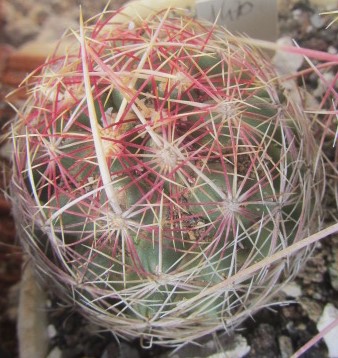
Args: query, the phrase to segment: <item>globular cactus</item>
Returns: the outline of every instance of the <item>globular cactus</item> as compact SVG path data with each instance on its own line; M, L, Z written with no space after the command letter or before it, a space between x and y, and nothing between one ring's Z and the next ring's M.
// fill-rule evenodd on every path
M264 267L250 275L240 275L250 266L302 239L319 228L322 191L321 159L310 129L310 123L299 102L288 95L270 64L258 50L242 42L222 28L198 21L177 11L167 11L133 22L118 22L114 13L82 26L79 33L73 32L74 43L63 56L52 56L32 83L30 96L12 127L14 145L12 195L19 234L38 271L49 283L53 282L58 294L73 301L88 318L126 338L140 337L146 342L173 345L192 340L218 329L231 329L269 302L280 286L295 275L309 251L298 253Z

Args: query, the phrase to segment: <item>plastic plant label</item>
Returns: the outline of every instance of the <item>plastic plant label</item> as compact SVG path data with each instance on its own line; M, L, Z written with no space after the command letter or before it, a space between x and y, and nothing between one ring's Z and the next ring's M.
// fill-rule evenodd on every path
M198 18L203 18L212 22L218 21L216 22L234 33L241 33L254 38L271 41L275 41L277 38L277 0L196 0L196 6L195 11Z

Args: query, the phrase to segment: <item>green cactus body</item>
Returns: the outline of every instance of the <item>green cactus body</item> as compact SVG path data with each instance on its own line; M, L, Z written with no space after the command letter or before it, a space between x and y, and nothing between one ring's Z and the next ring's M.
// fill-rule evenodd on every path
M158 14L133 25L114 23L114 13L104 21L102 16L97 24L87 24L74 46L74 54L59 58L51 58L33 84L33 94L23 108L12 132L14 146L12 195L20 233L26 249L37 262L37 269L55 281L62 297L70 297L92 320L126 338L140 337L165 345L176 345L228 325L234 327L266 301L282 284L292 277L306 255L290 257L286 266L282 261L240 279L243 270L301 239L318 228L322 185L317 163L316 145L308 126L308 119L287 94L281 95L282 87L270 65L255 48L242 44L240 38L233 37L222 29L170 11Z

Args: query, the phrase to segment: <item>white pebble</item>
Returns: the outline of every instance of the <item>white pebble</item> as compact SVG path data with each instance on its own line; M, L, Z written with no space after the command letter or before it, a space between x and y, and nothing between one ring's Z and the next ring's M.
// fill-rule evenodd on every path
M216 353L209 356L207 357L210 358L234 358L234 357L238 358L242 358L246 356L249 352L251 348L252 347L248 346L247 341L243 336L239 335L235 335L234 338L234 346L224 350L224 351L220 353Z
M314 28L320 28L324 26L324 21L323 16L322 18L319 14L315 14L313 15L312 15L310 19L311 23Z
M287 284L282 288L282 290L286 295L290 297L297 298L301 296L302 295L302 291L300 286L295 282L291 282Z
M330 324L336 319L338 318L338 311L333 304L329 303L324 307L323 312L317 324L317 330L322 331ZM330 358L338 357L338 324L330 330L327 334L325 334L323 338L328 348Z
M56 329L54 325L51 324L47 326L48 337L50 338L54 338L57 334L57 333Z
M133 30L135 27L135 23L132 21L131 20L128 24L128 30Z
M302 65L304 59L302 55L297 54L293 54L283 50L279 50L281 51L277 51L272 60L273 65L279 74L290 74L296 72ZM290 37L285 36L277 40L277 45L284 46L289 46L291 47L295 45Z
M301 19L303 15L303 11L299 9L296 9L292 11L292 13L294 20L298 21L299 20Z
M48 355L46 358L61 358L62 356L62 351L57 347L55 347Z
M332 84L335 79L335 74L334 74L331 72L326 72L328 73L324 73L322 78L319 78L317 87L313 92L313 96L317 97L321 97L327 90L330 84Z
M337 52L337 48L333 47L335 46L330 45L327 50L328 53L333 54L337 54L338 50Z

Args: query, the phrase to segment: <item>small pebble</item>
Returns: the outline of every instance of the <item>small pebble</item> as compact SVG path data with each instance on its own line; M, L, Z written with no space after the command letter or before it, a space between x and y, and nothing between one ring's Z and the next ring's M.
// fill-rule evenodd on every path
M306 324L302 323L300 323L300 324L296 326L297 330L302 331L306 331L307 328Z
M128 30L133 30L135 27L135 23L132 21L131 20L128 24Z
M140 358L139 352L138 351L133 345L126 343L121 342L118 346L114 343L108 344L108 345L105 349L100 358L113 358L111 357L118 358Z
M189 357L194 358L243 358L247 356L251 349L247 342L246 338L239 334L231 336L227 336L216 338L210 335L207 341L203 340L200 342L202 346L198 346L194 344L188 344L179 349L172 351L171 350L160 355L159 358L185 358Z
M337 48L333 46L329 46L327 50L328 53L333 54L337 54L338 52Z
M303 15L304 15L302 10L300 9L296 9L292 11L292 15L294 20L299 21L302 19Z
M282 50L276 52L275 56L273 57L272 62L279 74L289 74L295 72L302 66L304 59L305 58L301 55L288 53L288 52ZM293 40L290 37L286 36L277 40L277 44L281 46L290 46L290 47L294 46Z
M331 263L330 261L329 268L329 272L331 284L333 288L337 291L338 291L338 245L334 245L333 248L333 259Z
M47 299L46 302L46 308L49 309L52 307L52 301L49 299Z
M289 297L297 298L301 296L302 294L302 290L300 286L295 282L290 282L282 288L282 291Z
M318 29L324 26L325 22L325 20L319 14L315 13L315 14L311 16L310 20L311 24L314 28Z
M293 348L292 341L289 337L283 335L278 337L278 341L281 354L281 358L288 358L292 356L293 352Z
M273 358L277 357L279 352L279 348L277 344L277 340L275 334L275 330L273 326L269 324L263 323L258 325L255 329L253 336L249 341L251 348L250 352L250 356L255 357Z
M57 347L55 347L48 355L46 358L62 358L62 351Z
M50 338L54 338L57 334L57 332L55 326L51 324L50 323L47 327L48 337Z
M325 307L319 320L317 324L317 329L320 331L324 330L325 328L335 320L338 319L338 311L332 303L328 303ZM329 357L334 358L338 357L338 325L336 324L334 328L333 328L323 337L329 351Z
M322 78L319 78L317 88L313 91L313 95L316 97L320 97L325 94L326 90L327 92L328 84L333 83L335 76L336 75L330 72L326 72L328 73L324 73Z
M299 302L301 305L301 306L307 314L310 319L314 322L317 322L321 314L322 308L322 307L316 300L308 298L303 297Z

